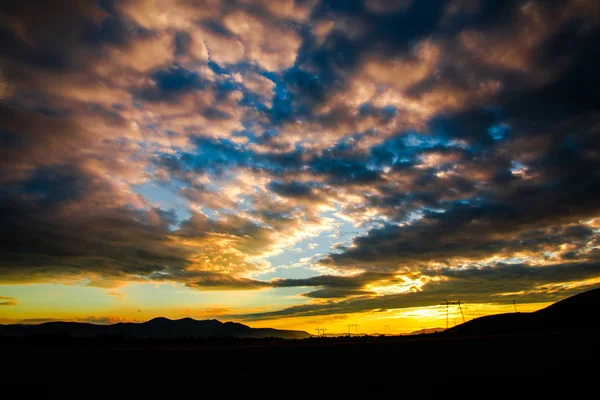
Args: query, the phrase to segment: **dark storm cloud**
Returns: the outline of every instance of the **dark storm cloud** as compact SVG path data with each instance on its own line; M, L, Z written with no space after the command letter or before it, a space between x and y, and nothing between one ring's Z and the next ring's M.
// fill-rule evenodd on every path
M496 113L492 110L480 109L476 108L460 112L436 116L430 121L431 129L453 139L463 139L473 146L489 146L493 144L494 140L489 131L492 126L499 121Z
M36 190L26 197L18 196L3 190L1 197L3 225L1 229L3 261L0 266L0 275L4 281L37 280L51 279L55 276L78 276L86 273L95 274L111 279L133 275L146 275L157 270L163 270L166 263L182 268L186 260L177 250L165 243L162 235L168 224L157 215L157 224L153 225L139 221L148 217L145 213L131 209L107 209L81 215L71 215L67 218L60 218L65 201L75 203L82 199L69 187L52 185L52 181L44 180L42 176L36 176L34 181ZM87 185L77 190L100 190ZM85 176L79 176L79 181L85 181ZM57 176L45 176L53 179Z
M186 279L188 279L186 286L203 290L249 290L265 288L271 286L266 282L244 278L238 278L232 277L222 274L217 274L209 272L204 273L192 274L187 274Z
M317 20L325 20L342 21L357 29L361 33L356 35L349 35L335 31L326 38L326 43L313 49L306 48L304 53L299 54L300 63L304 62L318 69L319 74L331 81L342 78L341 74L355 67L362 53L374 48L379 51L393 54L407 51L410 44L431 33L437 24L443 9L443 1L434 1L426 3L413 1L408 10L400 10L396 12L373 13L366 9L363 2L359 0L351 1L333 1L322 1L313 12L313 17Z
M459 282L480 282L483 284L496 281L503 282L519 281L526 285L534 284L539 285L557 282L566 282L575 281L597 276L600 266L599 262L595 262L567 264L558 264L546 266L533 266L525 264L498 264L492 267L458 269L446 268L435 271L423 271L426 275L447 277L450 281ZM506 288L511 287L508 284Z
M388 282L397 282L393 274L385 273L363 273L354 276L346 277L342 276L324 275L301 279L275 279L269 283L274 287L319 287L319 289L305 293L304 296L314 298L342 298L350 296L367 295L375 294L368 290L364 290L365 285L379 281L384 280Z
M377 273L364 273L351 276L322 275L300 279L277 279L271 282L275 287L300 287L323 286L339 289L348 288L353 289L362 288L365 284L384 279L389 279L393 277L393 274Z
M303 294L303 296L311 298L321 299L336 298L344 298L354 296L374 295L374 292L366 290L357 290L341 288L331 288L327 287L327 288L318 289L313 291L308 292Z
M24 63L51 69L71 68L81 61L73 57L73 49L82 42L95 45L104 42L119 42L127 38L127 30L116 20L110 20L101 24L95 24L94 18L101 17L103 13L100 9L96 8L92 1L55 1L43 2L26 0L22 2L11 2L3 5L3 26L0 34L3 38L1 48L3 55L16 61Z
M87 188L87 183L84 176L79 176L75 171L53 166L37 170L23 186L17 189L26 196L35 199L38 206L45 208L51 208L60 204L82 196Z
M595 72L595 66L600 57L600 51L596 45L600 37L600 33L597 28L587 27L585 19L580 17L565 25L555 32L541 45L536 54L535 63L540 66L557 65L565 65L556 78L546 84L524 90L507 90L503 102L503 107L508 115L524 122L533 119L539 124L536 128L549 129L549 133L556 132L560 125L553 129L551 125L561 122L570 122L575 118L595 113L595 106L600 96L597 89L600 85L600 79Z
M167 99L171 96L175 96L179 94L201 89L207 85L199 74L179 67L176 67L165 70L155 71L151 77L155 83L155 86L143 89L139 94L139 98L148 101L161 101Z
M310 171L317 175L323 175L327 177L329 182L336 185L341 185L354 183L365 184L374 183L379 180L379 172L369 169L364 161L357 160L353 157L340 157L329 152L312 160L310 164Z
M275 181L269 184L269 188L274 192L280 195L287 197L305 198L309 198L313 197L312 187L298 182L283 183Z

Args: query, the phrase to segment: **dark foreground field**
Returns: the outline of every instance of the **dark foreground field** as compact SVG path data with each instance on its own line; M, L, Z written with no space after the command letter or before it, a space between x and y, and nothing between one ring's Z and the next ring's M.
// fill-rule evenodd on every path
M478 382L492 382L500 388L506 384L513 385L519 382L541 382L546 389L557 383L584 387L598 378L599 331L575 333L446 338L433 335L410 337L379 337L283 340L274 339L152 340L107 338L103 339L37 338L4 338L0 342L0 364L3 382L31 389L33 384L67 390L77 383L96 393L113 385L137 389L139 394L163 396L160 388L180 395L190 393L196 398L211 391L231 391L257 395L274 391L282 398L307 398L312 391L326 390L330 393L356 395L360 393L391 394L407 389L429 390L437 385L452 385L447 387L469 387Z

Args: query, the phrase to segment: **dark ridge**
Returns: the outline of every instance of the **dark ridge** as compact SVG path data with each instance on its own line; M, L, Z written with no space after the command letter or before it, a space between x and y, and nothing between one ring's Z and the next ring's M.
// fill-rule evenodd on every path
M89 337L112 336L143 338L206 338L210 337L219 338L227 337L242 338L259 338L274 337L288 339L298 339L311 337L308 333L303 331L281 330L266 328L252 328L242 324L231 322L224 323L215 319L207 320L198 320L187 318L172 320L162 317L158 317L143 323L118 323L111 325L98 325L89 323L67 322L48 322L37 325L0 325L0 336L33 336L66 335L74 337Z
M444 331L443 335L460 336L478 336L508 334L563 333L597 329L597 323L593 317L600 306L600 289L594 289L557 302L543 309L530 313L510 313L480 317Z

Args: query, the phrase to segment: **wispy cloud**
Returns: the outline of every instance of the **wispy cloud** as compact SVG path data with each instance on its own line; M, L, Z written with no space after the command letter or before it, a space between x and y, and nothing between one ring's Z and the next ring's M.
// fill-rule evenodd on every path
M0 306L13 306L18 305L18 301L17 298L10 297L0 296Z

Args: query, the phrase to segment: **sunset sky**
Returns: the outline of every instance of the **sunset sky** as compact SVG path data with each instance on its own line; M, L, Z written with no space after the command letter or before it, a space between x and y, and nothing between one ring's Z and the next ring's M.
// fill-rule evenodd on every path
M465 318L514 310L531 311L568 296L600 286L600 21L597 0L532 1L434 0L77 0L45 1L21 0L0 5L0 323L33 323L57 319L94 322L143 321L156 317L232 320L253 326L343 332L356 323L362 332L407 332L446 325L444 300L463 300ZM452 308L449 325L461 322L460 312Z

